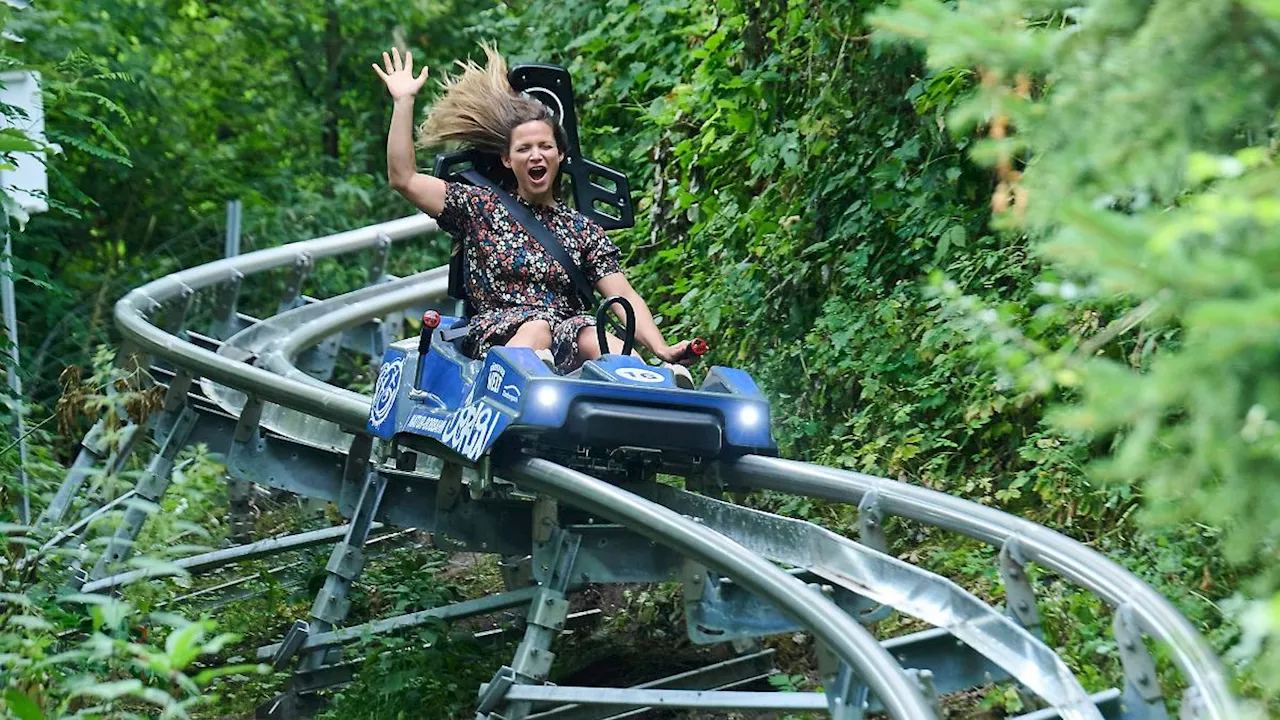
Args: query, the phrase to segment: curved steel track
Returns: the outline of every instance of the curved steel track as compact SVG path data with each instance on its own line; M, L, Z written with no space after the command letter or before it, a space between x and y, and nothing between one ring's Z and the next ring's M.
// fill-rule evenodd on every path
M1150 587L1097 552L1042 526L959 498L888 479L779 459L751 456L713 466L709 484L728 489L766 489L859 505L861 544L807 523L753 511L708 496L650 484L614 485L532 457L496 468L502 497L458 497L445 467L431 457L411 468L394 449L378 448L364 432L369 398L325 381L338 346L361 347L376 361L384 344L399 333L399 319L447 301L445 268L396 279L373 267L368 287L323 301L301 298L301 283L316 261L371 250L383 264L389 244L435 231L435 222L419 214L388 223L209 263L155 280L126 294L114 311L127 350L149 356L164 371L170 394L152 429L161 439L160 461L137 486L142 498L158 499L175 447L200 439L228 453L231 475L337 502L352 524L305 539L310 544L339 541L310 624L259 653L281 665L299 655L293 690L317 687L317 678L334 670L327 651L354 633L337 630L345 613L329 614L323 603L341 599L363 563L364 541L374 524L426 526L464 546L505 555L527 552L511 535L510 524L532 533L533 585L478 604L483 609L533 603L520 653L477 696L478 717L621 717L629 708L668 703L690 707L824 707L836 718L861 717L866 708L882 708L891 718L935 718L939 693L955 690L945 665L928 672L906 659L930 641L964 647L986 671L1014 682L1047 709L1025 717L1165 718L1165 701L1143 638L1164 644L1188 689L1182 700L1184 715L1228 720L1240 715L1219 661L1190 623ZM564 593L602 574L614 581L668 577L684 568L687 609L744 636L791 624L811 632L834 662L826 670L826 694L760 700L771 693L642 689L591 690L543 685L551 638L563 627L563 616L548 620L538 603L561 609ZM1026 563L1036 563L1096 595L1112 607L1124 673L1113 690L1089 696L1066 664L1040 638L1033 588L1024 575ZM952 582L886 555L881 520L893 514L998 546L1009 607L997 611ZM259 322L234 313L241 282L273 269L294 273L280 312ZM142 572L108 574L136 534L127 517L84 589L112 589L143 578ZM865 627L893 609L936 627L910 641L878 643ZM217 296L221 342L183 330L188 310L196 296ZM210 567L280 549L264 542L191 560L192 567ZM70 476L45 521L60 521L80 485ZM547 503L573 508L578 520L540 529ZM111 463L116 456L87 437L83 454ZM373 623L380 631L419 622L411 617ZM573 715L595 701L619 713ZM293 712L281 701L262 712L283 717ZM440 617L461 616L468 608L435 612ZM607 539L633 549L609 550Z

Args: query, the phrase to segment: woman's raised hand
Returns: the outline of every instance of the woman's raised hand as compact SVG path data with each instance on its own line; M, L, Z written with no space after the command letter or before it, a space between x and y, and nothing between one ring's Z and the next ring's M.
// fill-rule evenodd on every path
M428 69L425 65L418 76L414 76L412 70L412 55L410 51L406 51L403 60L397 49L393 47L390 57L385 51L382 55L383 59L383 67L374 62L373 68L386 85L393 99L397 100L408 97L413 97L422 87L428 75Z

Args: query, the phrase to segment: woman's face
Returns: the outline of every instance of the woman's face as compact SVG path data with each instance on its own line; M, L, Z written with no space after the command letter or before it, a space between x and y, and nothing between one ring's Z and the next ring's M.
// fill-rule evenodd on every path
M504 165L512 170L517 180L519 193L527 200L547 200L551 198L552 185L564 156L558 148L552 128L544 121L538 120L524 123L516 127L512 133L507 156L502 157Z

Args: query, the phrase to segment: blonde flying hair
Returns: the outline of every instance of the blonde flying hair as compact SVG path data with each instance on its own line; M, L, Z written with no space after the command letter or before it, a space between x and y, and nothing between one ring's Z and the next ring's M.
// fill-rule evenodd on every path
M561 153L567 150L564 131L548 107L535 99L516 93L509 83L507 63L494 46L482 43L488 65L483 69L470 60L458 63L462 70L458 76L444 78L441 83L443 91L418 129L417 145L421 147L444 146L462 146L501 156L508 155L511 134L515 128L527 122L542 120L552 128Z

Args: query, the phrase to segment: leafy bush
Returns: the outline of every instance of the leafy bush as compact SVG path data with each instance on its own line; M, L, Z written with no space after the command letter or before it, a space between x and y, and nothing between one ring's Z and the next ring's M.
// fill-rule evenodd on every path
M1122 0L1065 6L1028 0L952 4L911 0L876 17L887 37L912 39L925 47L934 71L973 67L982 79L948 116L956 130L978 127L987 137L971 148L974 159L994 167L1001 182L992 200L1008 235L1030 235L1035 253L1048 263L1039 295L1009 307L987 308L965 288L942 283L957 324L1019 386L1038 395L1060 390L1054 426L1110 445L1089 465L1093 475L1142 488L1149 521L1165 527L1196 521L1221 529L1224 558L1254 576L1241 589L1254 600L1240 616L1245 633L1241 656L1257 655L1256 676L1274 692L1280 692L1280 646L1261 637L1280 631L1280 502L1269 481L1280 467L1278 384L1271 379L1280 356L1272 321L1276 293L1277 181L1274 131L1280 97L1271 79L1280 60L1280 11L1265 2L1152 3ZM1084 328L1066 335L1039 331L1046 325Z

